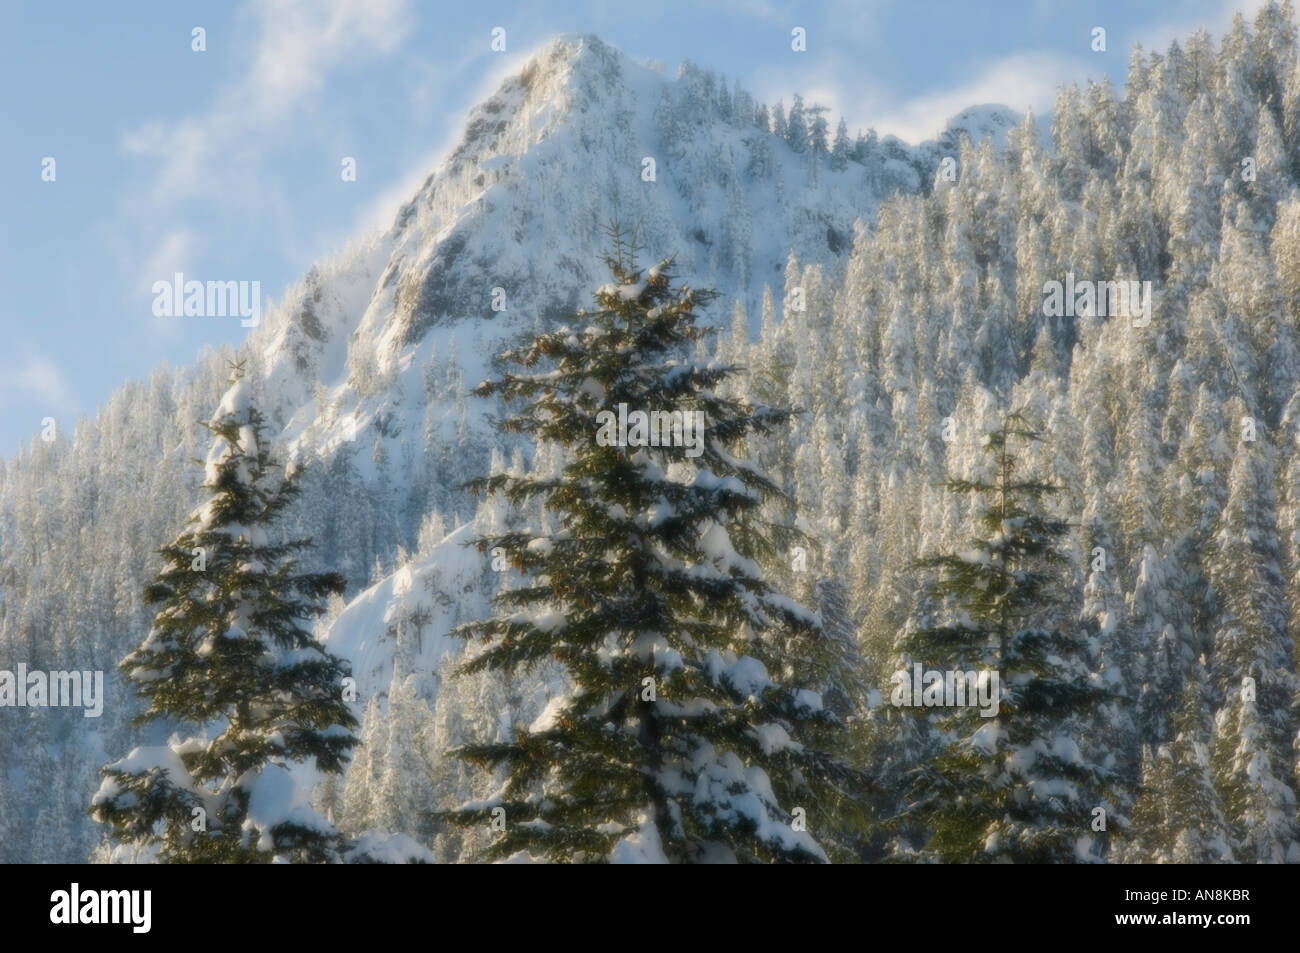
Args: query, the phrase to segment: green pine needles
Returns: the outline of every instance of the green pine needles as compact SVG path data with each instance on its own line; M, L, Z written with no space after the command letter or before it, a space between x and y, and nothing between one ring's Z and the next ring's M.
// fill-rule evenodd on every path
M252 404L250 384L237 376L209 425L215 439L205 465L207 499L174 542L160 550L165 566L146 591L146 599L159 607L149 636L119 667L150 707L138 720L203 726L203 733L164 745L135 749L129 756L102 769L105 776L90 813L111 828L113 837L165 862L261 862L279 859L311 863L336 859L342 842L331 824L294 800L289 766L309 761L326 774L341 772L354 744L356 721L343 698L347 664L323 651L304 622L323 611L323 599L344 589L341 575L298 572L295 557L310 540L275 541L269 531L298 488L291 477L281 476L263 434L263 417Z
M744 439L783 425L792 413L720 396L715 388L737 368L696 362L688 356L701 334L695 315L711 294L674 285L668 260L643 272L634 263L635 248L614 228L614 253L605 258L614 279L595 294L596 308L504 355L518 370L477 389L524 408L501 427L564 448L566 464L556 476L501 474L471 484L476 491L502 495L513 506L540 499L556 529L509 532L476 540L480 550L502 552L523 579L498 594L496 616L456 631L471 643L464 671L525 672L545 659L561 663L571 685L532 726L517 726L504 741L464 745L456 754L495 772L502 785L493 796L441 816L455 823L496 826L490 855L564 861L712 862L826 862L838 849L837 830L855 774L833 753L842 726L816 693L789 683L796 659L823 640L818 617L768 585L760 565L795 537L761 518L762 503L783 497L781 489L737 453ZM630 429L625 440L598 439L598 415L623 412L703 414L705 431L696 455L672 439L655 444Z
M985 439L989 475L973 479L949 479L944 484L950 492L975 495L985 501L977 523L983 532L960 551L929 557L919 565L937 573L929 589L933 619L902 634L903 658L931 670L996 676L1000 695L994 707L909 707L925 723L932 755L912 775L907 805L894 823L913 828L898 851L902 857L954 863L1099 861L1114 809L1107 797L1111 767L1093 758L1084 742L1085 717L1107 696L1093 678L1095 648L1057 603L1058 570L1067 560L1059 546L1070 525L1043 513L1042 501L1056 487L1019 474L1013 443L1040 439L1020 413L1011 413Z

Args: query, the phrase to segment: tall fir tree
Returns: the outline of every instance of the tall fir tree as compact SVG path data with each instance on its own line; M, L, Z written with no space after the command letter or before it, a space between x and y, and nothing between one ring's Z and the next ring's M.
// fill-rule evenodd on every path
M789 128L782 99L778 101L772 113L772 126L771 130L775 135L784 140L788 138L789 132Z
M103 768L104 779L90 809L97 820L111 827L113 839L150 850L163 862L318 862L336 859L343 845L333 826L295 799L290 767L310 761L324 773L340 773L354 744L356 721L343 697L348 665L323 650L304 623L324 611L324 598L345 588L339 574L300 573L296 556L311 545L308 539L276 541L271 530L298 490L292 475L279 474L249 382L237 371L208 427L215 436L205 463L205 500L176 540L160 550L165 566L145 592L147 602L159 607L148 636L119 666L149 707L138 720L198 725L198 733L160 746L139 748Z
M1234 854L1243 862L1263 863L1300 862L1300 841L1297 834L1293 750L1297 729L1292 707L1300 688L1293 651L1287 636L1288 616L1279 545L1275 529L1272 450L1262 438L1239 443L1229 480L1229 495L1209 559L1208 575L1219 610L1214 634L1212 675L1224 704L1217 714L1212 763L1225 814L1232 831Z
M845 120L841 117L837 126L835 137L831 150L830 166L833 171L844 171L847 167L851 151L853 147L849 139Z
M519 531L479 537L479 550L503 552L524 579L498 596L496 617L460 627L459 636L486 644L461 670L516 673L552 658L562 664L571 684L530 727L518 726L504 742L464 745L460 757L506 773L499 793L446 816L459 824L505 823L489 854L565 861L738 862L821 862L837 853L839 816L858 777L833 751L843 724L815 692L786 683L795 659L823 639L819 617L770 587L759 564L787 548L798 534L763 523L759 507L782 491L753 465L733 455L742 440L784 426L792 414L719 395L718 388L736 368L692 359L697 310L711 293L672 285L669 261L643 272L634 265L634 249L614 227L612 253L605 258L615 280L595 294L596 309L504 356L522 371L482 385L477 392L527 406L503 428L567 448L568 464L551 479L505 473L474 483L475 490L504 495L515 507L540 498L555 516L556 532ZM703 413L699 450L619 440L606 411Z
M1120 850L1122 862L1206 864L1233 861L1230 834L1215 786L1210 761L1211 720L1205 692L1205 674L1199 669L1189 680L1180 711L1174 714L1175 737L1168 743L1145 749L1141 789L1133 814L1130 836Z
M949 491L984 499L978 522L984 533L959 551L924 558L920 565L938 572L928 591L933 614L901 639L906 659L931 671L975 673L983 679L998 674L1000 694L991 717L968 702L965 708L914 707L935 699L901 697L902 683L895 686L893 701L929 721L940 751L917 768L910 784L909 803L895 821L927 832L916 854L904 847L902 855L951 862L1087 862L1101 859L1104 837L1096 836L1097 807L1113 822L1114 806L1106 799L1111 773L1082 745L1084 721L1107 695L1091 678L1095 664L1085 638L1062 612L1059 588L1066 557L1058 546L1070 526L1042 511L1044 497L1057 488L1019 473L1010 442L1041 439L1020 413L1011 413L983 439L988 463L986 472L945 481Z
M809 146L814 153L825 154L830 151L829 125L825 115L829 108L818 104L808 108L807 113L812 117L808 124L809 134Z
M810 135L806 118L806 112L801 95L795 94L788 118L785 137L787 142L796 153L803 153L809 150L810 144Z

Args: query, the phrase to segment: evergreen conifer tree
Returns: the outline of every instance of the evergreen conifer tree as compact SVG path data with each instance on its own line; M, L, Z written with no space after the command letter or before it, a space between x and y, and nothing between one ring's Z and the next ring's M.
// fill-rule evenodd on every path
M831 150L830 166L833 171L843 171L847 168L847 164L853 147L849 139L845 120L841 118L838 123L834 140Z
M299 573L295 558L311 540L275 541L270 530L297 490L293 475L279 475L250 386L238 370L208 427L215 434L205 467L207 499L173 543L160 549L165 566L146 591L146 600L159 607L149 636L119 666L149 707L139 720L189 723L202 729L191 737L160 746L139 748L103 769L104 780L92 804L92 815L111 827L114 839L153 850L163 862L263 862L278 859L312 862L333 860L342 845L334 828L308 807L295 803L290 765L310 761L325 773L340 773L356 740L352 732L357 723L342 696L347 664L323 651L304 622L324 611L325 598L344 589L339 574Z
M796 153L803 153L809 150L810 144L810 136L806 116L806 112L801 95L795 93L789 114L785 137L787 142Z
M807 110L808 114L812 117L808 124L809 136L809 145L812 151L817 154L826 154L830 150L829 127L825 114L829 108L819 105L814 105Z
M1205 698L1204 672L1189 679L1181 710L1174 716L1175 736L1170 743L1145 750L1141 791L1133 812L1131 836L1122 849L1121 858L1124 862L1197 864L1230 862L1233 858L1231 836L1215 786L1210 761L1211 720Z
M460 627L459 636L487 644L462 667L462 672L499 671L511 675L553 658L566 669L571 684L530 727L518 726L505 741L462 746L461 758L506 772L500 792L445 816L460 824L505 823L489 854L567 861L740 862L820 862L836 852L838 817L857 776L831 750L842 725L814 691L789 685L790 662L822 637L819 617L770 587L758 563L798 537L762 523L759 507L782 491L755 467L733 455L740 441L784 425L792 414L719 395L718 387L736 368L693 360L697 310L711 293L672 285L669 261L643 272L633 262L634 249L614 227L614 252L605 258L615 281L596 292L596 309L504 356L522 371L479 386L480 396L496 394L527 408L503 428L566 447L569 463L553 479L505 473L472 484L475 490L501 494L515 506L540 498L557 519L554 533L516 531L479 537L480 551L501 550L525 578L498 596L496 617ZM698 455L677 446L625 445L598 435L602 410L703 412L705 428Z
M1300 862L1300 840L1297 836L1293 749L1297 731L1291 707L1300 685L1287 635L1288 614L1275 529L1272 453L1263 440L1240 443L1229 480L1229 496L1209 559L1208 576L1220 609L1214 635L1212 676L1224 702L1216 717L1215 743L1211 761L1224 810L1233 835L1233 853L1243 862L1266 863Z
M970 705L932 713L930 706L907 709L930 719L941 749L914 772L907 806L895 820L908 827L920 824L928 833L919 855L947 862L1057 862L1099 860L1102 846L1093 835L1094 808L1114 813L1105 796L1110 774L1081 747L1082 721L1106 695L1090 679L1093 662L1084 638L1062 613L1052 591L1066 558L1057 546L1070 529L1066 523L1041 512L1042 499L1056 487L1019 474L1010 441L1041 439L1019 413L1011 413L984 439L991 471L968 479L949 478L945 485L951 492L976 495L987 501L978 517L983 533L960 551L925 558L920 564L939 572L928 592L939 620L915 628L903 637L904 653L926 669L999 676L999 697L992 717ZM895 703L921 704L922 700L898 698L903 685L894 688Z

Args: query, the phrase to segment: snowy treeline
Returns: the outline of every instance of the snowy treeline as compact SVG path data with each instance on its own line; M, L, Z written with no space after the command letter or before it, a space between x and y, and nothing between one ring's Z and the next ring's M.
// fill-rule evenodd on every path
M823 545L815 574L790 574L789 585L806 594L823 577L840 581L872 685L888 698L889 675L902 666L894 640L933 608L918 598L913 558L966 546L973 511L935 482L978 472L978 442L1005 408L1022 408L1045 434L1028 468L1062 486L1052 511L1074 525L1074 557L1063 588L1077 627L1091 633L1098 675L1121 697L1079 742L1088 758L1113 759L1127 776L1129 831L1115 838L1112 859L1143 861L1300 861L1296 824L1297 636L1300 631L1300 331L1300 64L1291 9L1269 6L1250 31L1240 17L1217 47L1203 32L1161 54L1135 53L1123 94L1104 83L1060 92L1046 149L1028 118L1000 154L990 144L962 149L956 181L937 179L932 194L890 199L871 230L860 233L843 275L789 262L780 306L764 299L759 340L749 342L742 314L720 348L728 359L751 366L753 393L809 410L786 440L763 450L763 462L783 474ZM1151 281L1155 303L1149 327L1123 316L1047 317L1044 284L1077 279ZM895 772L920 751L888 733L870 739L881 771Z

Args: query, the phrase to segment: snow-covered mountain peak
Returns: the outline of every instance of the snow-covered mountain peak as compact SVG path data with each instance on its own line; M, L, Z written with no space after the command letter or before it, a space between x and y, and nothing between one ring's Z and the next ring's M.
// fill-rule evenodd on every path
M491 361L511 339L572 313L606 280L601 261L609 223L635 224L647 259L674 256L682 280L722 292L721 302L705 320L726 321L735 300L744 304L754 330L765 285L781 301L788 259L836 270L843 266L859 224L871 220L880 201L892 192L924 190L942 157L959 149L959 137L1002 139L1020 116L1001 106L977 106L954 117L941 139L912 147L896 141L858 140L839 156L812 148L811 134L802 146L767 129L767 113L739 86L724 88L713 73L687 62L673 77L651 64L641 63L591 34L563 34L544 46L469 112L461 140L399 211L387 232L312 270L259 329L257 350L262 358L261 399L299 463L349 450L364 478L374 476L374 458L420 457L433 443L471 441L477 463L491 442L485 409L464 397L466 389L490 374Z
M608 223L637 224L647 257L675 256L683 279L723 293L718 318L730 312L729 298L744 302L755 324L764 285L781 290L786 259L838 268L851 247L856 222L870 218L882 196L898 189L917 190L929 177L929 155L867 150L833 163L829 154L797 149L756 122L754 100L740 88L722 89L712 73L688 64L673 78L587 34L569 34L551 41L469 113L461 141L397 214L389 232L334 262L314 268L260 331L267 401L297 453L330 455L344 443L355 444L358 458L368 456L376 437L424 444L442 424L455 428L460 410L429 405L433 376L475 384L505 341L581 307L605 279L600 262Z
M984 104L966 108L948 120L937 142L953 150L957 148L963 135L974 144L989 138L998 149L1004 147L1007 133L1023 121L1025 114L1001 104Z

